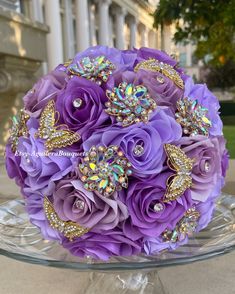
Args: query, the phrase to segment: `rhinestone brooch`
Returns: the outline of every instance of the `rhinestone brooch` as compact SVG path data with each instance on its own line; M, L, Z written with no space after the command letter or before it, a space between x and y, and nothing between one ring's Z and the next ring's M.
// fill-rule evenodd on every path
M130 169L131 165L124 155L122 151L119 150L118 146L113 146L105 147L101 146L97 147L93 146L85 155L82 162L79 166L80 171L82 174L81 180L83 181L85 189L92 191L97 191L104 196L109 197L115 192L128 187L128 176L132 174L132 172Z
M109 100L106 104L106 111L109 115L116 116L118 121L121 122L123 127L128 126L135 123L142 122L148 122L149 118L149 114L157 107L156 102L150 97L148 93L147 88L141 85L134 86L134 85L130 83L123 82L119 84L119 86L114 88L112 91L108 90L107 89L106 94Z
M165 144L164 148L168 158L168 161L167 161L169 168L176 172L177 173L173 175L168 178L167 183L167 187L166 192L164 196L164 202L167 202L172 201L176 199L182 195L185 191L187 189L191 187L192 183L192 179L191 174L194 162L194 159L190 159L180 148L170 144Z
M170 65L166 63L161 62L156 59L152 58L151 58L148 60L142 61L135 66L134 71L136 72L142 69L143 70L147 70L155 72L159 72L163 74L165 76L171 79L175 84L177 86L182 89L184 89L184 83L178 72L175 69L175 68Z
M196 229L200 215L200 214L195 208L194 206L186 211L184 216L183 217L177 224L174 230L169 230L167 229L163 232L162 237L165 242L172 242L183 241L186 237L187 236L193 234L196 230Z
M13 152L16 152L17 146L19 141L19 137L23 136L24 137L28 137L27 121L29 120L30 116L26 113L24 109L21 109L20 112L19 116L13 116L12 119L12 126L10 132L10 136L11 148Z
M208 136L209 134L209 129L212 125L211 121L207 118L208 109L201 106L198 102L198 100L191 100L187 98L183 98L177 102L177 110L178 110L175 115L176 117L176 121L182 126L184 134L193 136L197 135L201 135Z
M39 123L39 128L35 136L45 140L45 146L48 151L50 151L56 148L67 147L65 146L71 145L78 141L80 139L80 135L76 133L64 128L69 128L65 125L61 125L55 126L56 122L56 116L57 112L55 110L55 105L54 100L50 100L44 109L41 115Z
M71 63L67 66L67 70L73 75L75 75L83 77L92 81L94 81L98 84L101 85L102 82L107 82L108 79L115 69L115 68L114 64L109 61L105 56L99 56L95 58L85 57L76 63Z
M60 219L54 208L52 204L47 197L44 197L44 208L45 214L50 226L54 229L61 233L67 238L70 240L68 241L73 241L73 239L81 236L88 232L89 230L88 228L84 228L78 224L74 222L70 221L64 221Z

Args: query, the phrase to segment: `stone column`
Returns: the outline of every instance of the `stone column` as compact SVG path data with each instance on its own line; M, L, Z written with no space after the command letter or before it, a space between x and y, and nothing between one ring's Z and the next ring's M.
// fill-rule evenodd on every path
M89 27L88 5L88 0L77 0L75 1L76 19L76 35L77 49L78 51L82 51L88 48L90 44Z
M63 28L64 34L65 50L64 54L65 60L72 59L75 53L74 46L74 32L73 23L72 4L72 0L63 0L64 14L64 19Z
M136 45L136 40L137 28L136 19L133 17L131 17L129 22L130 32L130 49L134 48Z
M92 46L97 45L96 32L96 18L95 13L96 15L96 9L95 4L91 3L91 5L89 7L89 13L90 19L89 17L90 23L90 43Z
M60 7L59 0L55 0L53 1L45 1L45 14L46 22L50 29L50 33L47 36L48 68L50 70L54 69L57 65L63 62L63 54L62 33L61 26Z
M124 37L124 31L125 17L125 13L126 13L124 9L120 7L116 9L115 8L115 13L116 37L116 47L119 49L124 49L125 44Z
M145 25L141 24L140 28L141 40L141 46L143 47L147 47L148 45L148 33L147 29Z
M98 6L99 20L99 45L109 45L109 6L111 2L110 0L100 0L98 1L97 2Z

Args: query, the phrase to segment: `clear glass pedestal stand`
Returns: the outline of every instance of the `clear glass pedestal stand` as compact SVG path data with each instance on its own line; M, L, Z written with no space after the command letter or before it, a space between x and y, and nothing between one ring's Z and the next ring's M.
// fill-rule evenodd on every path
M150 256L143 255L126 258L121 257L112 259L108 262L93 261L89 258L85 259L80 259L72 255L55 242L44 240L36 227L30 223L22 200L14 200L6 202L0 205L0 254L18 260L35 264L79 271L86 271L87 273L82 292L78 289L78 294L121 293L130 293L165 294L167 293L162 284L158 272L162 267L179 265L206 259L232 251L235 247L235 196L224 194L218 200L212 221L207 228L189 239L189 243L173 251L164 252L160 255Z

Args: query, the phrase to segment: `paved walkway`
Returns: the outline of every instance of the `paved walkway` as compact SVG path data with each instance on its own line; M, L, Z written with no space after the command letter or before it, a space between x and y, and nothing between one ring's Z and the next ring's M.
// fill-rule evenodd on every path
M0 256L0 294L85 294L85 285L90 282L88 273L82 273L74 271L59 269L49 268L36 265L32 265L12 260L8 258ZM166 294L235 294L235 251L226 255L199 262L194 263L187 265L165 268L160 270L159 274L164 287ZM19 194L18 190L11 180L7 179L2 167L0 170L0 201L6 200L6 195L4 191L7 191L8 198L16 198ZM229 193L235 194L235 160L232 160L230 166L226 186L224 190ZM105 294L109 294L109 292L105 292L100 289L100 293Z

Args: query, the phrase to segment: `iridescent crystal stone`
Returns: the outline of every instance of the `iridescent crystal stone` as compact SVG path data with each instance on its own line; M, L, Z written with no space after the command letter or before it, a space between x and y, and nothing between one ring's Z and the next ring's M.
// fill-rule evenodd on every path
M73 106L76 108L80 108L82 104L82 99L81 98L77 98L73 100Z
M149 118L149 114L157 107L156 103L149 95L146 87L142 85L138 85L136 86L131 83L121 82L118 87L114 87L111 91L107 89L106 94L109 100L106 104L106 111L109 115L116 116L118 121L121 122L123 127L128 126L135 123L142 122L148 122Z
M188 235L192 235L196 230L196 229L200 215L200 214L195 208L194 206L186 211L184 216L183 217L177 224L174 230L171 230L167 229L163 232L162 237L165 242L175 242L184 240Z
M26 123L30 117L29 116L25 111L26 110L21 109L20 112L19 116L16 116L18 115L12 117L12 126L10 132L10 138L11 148L13 152L15 152L17 148L18 143L21 136L26 137L28 136L28 131Z
M67 66L67 70L73 75L75 75L83 77L90 80L94 81L100 85L102 82L106 82L112 73L115 68L114 64L109 61L105 56L99 56L94 58L86 57L82 58L81 60L76 63L71 63Z
M162 203L159 202L155 203L154 207L153 208L153 209L155 212L159 212L163 211L164 207L164 205Z
M137 156L141 156L144 152L144 147L142 145L138 144L136 145L135 146L133 150L133 153Z
M208 136L209 134L209 129L212 125L211 121L207 118L208 109L203 107L199 104L198 100L191 100L188 98L183 98L177 102L177 110L178 110L175 115L176 117L176 121L182 126L184 134L193 136L197 135L201 135Z
M103 195L107 197L111 196L115 192L128 187L128 176L132 174L132 172L130 169L131 165L124 155L122 151L119 151L118 146L111 146L107 147L99 146L100 147L93 146L85 155L79 167L82 174L81 180L84 182L84 186L86 190L92 191L96 191Z

